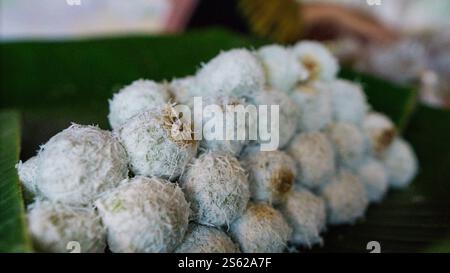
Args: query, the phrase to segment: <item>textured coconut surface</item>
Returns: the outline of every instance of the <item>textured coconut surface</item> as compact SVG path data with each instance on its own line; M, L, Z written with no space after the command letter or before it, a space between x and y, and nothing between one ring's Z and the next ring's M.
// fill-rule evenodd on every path
M242 36L219 29L210 29L172 36L107 38L91 40L77 40L62 42L40 42L0 43L0 70L8 72L8 76L3 76L0 81L0 252L33 251L25 224L23 200L15 167L19 159L25 160L32 156L41 144L73 122L84 124L97 124L104 129L108 129L108 100L114 92L138 78L148 78L159 81L192 74L202 62L209 60L222 50L241 47L256 48L268 42L257 39ZM411 88L397 86L370 76L344 69L339 73L343 77L361 83L370 103L374 109L387 115L393 120L416 151L420 165L418 176L406 190L391 190L381 204L369 206L366 216L351 226L330 227L324 235L324 247L313 247L312 252L368 252L366 246L369 241L379 241L382 252L407 252L450 251L450 173L448 167L450 163L450 111L439 110L416 104L416 91Z

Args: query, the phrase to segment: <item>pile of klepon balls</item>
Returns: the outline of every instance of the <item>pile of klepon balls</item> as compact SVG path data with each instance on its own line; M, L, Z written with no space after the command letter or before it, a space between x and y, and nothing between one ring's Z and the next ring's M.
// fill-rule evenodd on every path
M68 252L68 242L78 242L82 252L280 252L324 244L321 236L328 226L354 223L363 216L369 204L381 201L389 188L402 188L409 184L417 173L418 164L411 146L398 136L393 122L386 116L371 109L360 85L336 77L339 67L336 60L325 47L316 42L302 41L291 47L270 44L255 51L236 49L223 52L199 68L195 75L162 83L146 80L137 80L116 93L109 103L110 111L108 116L112 131L103 130L97 127L74 124L54 136L42 146L36 156L17 166L27 201L29 230L37 251L50 252ZM229 104L258 105L279 105L279 150L261 152L259 140L193 140L186 137L193 134L192 125L175 108L174 103L190 105L196 96L222 107L223 112Z

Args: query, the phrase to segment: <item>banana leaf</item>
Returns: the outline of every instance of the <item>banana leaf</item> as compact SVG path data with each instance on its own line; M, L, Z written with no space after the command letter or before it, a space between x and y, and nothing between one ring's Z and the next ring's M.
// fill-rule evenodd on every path
M221 51L238 47L257 48L268 41L243 36L220 29L205 29L178 35L160 36L108 37L91 40L49 41L31 41L0 44L0 65L2 73L0 84L0 109L14 109L21 113L21 144L17 112L2 111L1 129L0 165L1 174L0 187L0 251L27 251L31 250L23 219L23 201L18 188L18 180L14 168L20 150L20 159L26 159L34 155L39 146L51 136L74 122L84 124L96 124L105 129L109 128L107 121L108 99L121 87L138 78L148 78L160 81L193 74L198 67ZM450 159L450 112L420 105L416 107L417 93L414 88L396 85L343 68L341 76L361 83L374 110L386 113L405 134L406 139L411 141L417 152L421 167L419 175L407 190L391 191L381 205L371 205L366 217L353 226L332 227L325 233L324 246L312 248L312 252L367 252L367 242L379 241L382 252L450 252L450 175L449 171ZM12 126L15 133L2 134ZM5 214L3 208L16 208Z

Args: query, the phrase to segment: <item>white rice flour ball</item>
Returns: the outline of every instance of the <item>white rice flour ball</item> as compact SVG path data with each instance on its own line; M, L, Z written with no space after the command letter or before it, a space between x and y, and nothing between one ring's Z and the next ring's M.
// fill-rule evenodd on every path
M328 222L333 225L346 224L352 224L359 218L363 216L368 205L368 200L364 186L357 176L347 171L341 170L331 183L325 185L321 192L323 197L326 201Z
M151 176L155 176L173 180L177 178L183 171L190 159L196 155L198 145L197 141L192 139L192 133L191 124L183 118L172 105L168 104L160 110L142 113L127 121L118 131L120 139L128 154L131 169L136 175Z
M116 138L111 132L105 131L93 126L84 126L74 124L51 138L46 144L42 146L38 154L38 161L36 173L36 183L39 194L48 199L72 205L85 205L94 201L98 195L109 189L116 187L120 181L124 179L128 176L127 157L125 150Z
M195 221L201 224L212 226L219 226L228 225L243 213L247 205L250 196L248 179L246 173L236 158L226 153L206 152L196 159L181 178L181 184L187 199L190 203L194 214Z
M294 87L301 81L305 80L308 76L308 72L298 60L294 56L291 50L279 45L269 45L260 48L256 53L257 56L263 65L265 72L268 84L275 89L285 92L291 92Z
M163 179L138 176L129 180L124 180L119 187L103 195L95 204L98 209L104 224L107 229L107 238L109 247L112 252L143 252L147 253L158 252L171 252L182 240L188 227L189 216L190 212L189 205L185 199L182 190L175 184Z
M278 204L286 200L293 188L297 171L295 162L289 155L282 151L260 151L257 145L252 152L247 152L241 160L242 166L248 171L250 186L251 198L256 201L264 201L275 204Z
M333 123L328 126L326 130L328 136L334 146L338 162L338 164L351 169L356 169L362 161L366 155L367 151L367 140L365 135L360 129L360 128L350 123L345 123L339 122L337 123Z
M227 95L239 97L252 97L252 94L261 90L265 83L265 77L263 68L258 59L249 51L245 49L234 49L221 53L204 65L197 73L197 82L200 88L209 94L222 95Z
M415 154L410 144L401 138L397 138L391 145L382 159L388 176L389 185L395 188L404 188L410 184L417 173L418 167L418 162Z
M67 253L71 251L71 244L79 244L80 247L79 252L104 252L106 245L106 233L99 216L95 212L93 208L84 208L67 206L63 204L37 200L37 201L29 206L28 211L28 224L30 233L34 246L38 251L47 252Z
M23 187L24 196L26 200L32 200L37 193L36 177L37 173L38 158L39 157L35 156L30 158L25 162L19 161L16 166L18 172L19 178Z
M310 133L302 133L296 136L292 141L287 151L297 162L298 172L297 180L300 184L313 189L321 186L327 183L333 177L335 170L335 155L331 143L323 133L317 132Z
M324 83L315 83L298 86L292 91L291 98L299 110L297 130L301 132L308 132L320 130L327 126L332 120L332 111L331 94Z
M222 95L218 96L206 96L202 97L203 101L203 112L201 117L194 115L194 122L202 121L202 125L197 125L197 128L202 128L203 130L202 140L200 142L200 146L202 150L207 150L217 152L225 152L238 157L242 150L248 143L250 139L248 133L250 128L255 125L256 117L253 115L240 122L236 122L239 117L235 112L237 106L244 109L248 106L248 104L245 99L226 95ZM246 133L241 137L237 138L239 132ZM213 133L213 137L206 135L210 132ZM216 133L221 130L222 134ZM215 108L206 108L213 106ZM222 124L222 128L218 127Z
M389 118L383 114L374 112L371 112L365 116L363 123L363 127L369 141L369 146L372 152L378 157L382 155L391 144L395 138L397 134L395 126Z
M352 124L361 125L364 119L366 113L369 107L367 103L366 97L360 85L354 83L346 80L336 80L330 83L330 89L332 96L333 111L334 119L339 122L354 123Z
M169 93L166 85L157 83L150 80L138 80L121 89L118 93L117 92L109 102L109 107L110 111L108 116L111 127L116 130L132 117L143 112L155 109L166 103L169 99Z
M255 99L256 105L267 105L269 110L273 105L279 106L279 118L274 120L275 124L278 129L279 141L279 148L285 147L295 134L297 130L297 124L300 117L300 114L297 106L286 93L273 89L266 88L257 95ZM264 123L259 122L258 125L264 128L271 128L272 119L268 117L259 116L259 120L266 120L266 122ZM270 112L270 117L272 116Z
M188 76L186 77L172 80L169 85L169 90L174 97L177 102L183 104L190 104L195 96L202 96L202 92L198 86L196 82L196 78L193 76Z
M290 240L293 244L309 247L315 244L322 244L322 239L319 233L325 229L326 221L326 209L324 200L305 189L300 189L292 192L288 198L286 203L281 206L281 210L287 221L293 229L292 236Z
M247 253L281 253L286 247L288 239L291 237L292 229L283 217L281 213L269 205L264 203L250 203L245 213L231 225L230 233L235 242L239 244L242 252Z
M225 232L216 228L204 226L192 223L189 226L188 230L182 243L177 248L174 252L181 253L240 253L239 248L231 239Z
M386 193L388 188L388 180L387 174L385 168L381 162L374 158L367 158L359 167L357 171L360 180L363 184L365 188L369 202L380 202Z
M337 60L325 46L318 42L310 41L301 41L296 44L292 48L294 56L304 67L308 70L309 74L308 80L314 81L315 80L320 80L329 81L334 79L339 69L339 65Z

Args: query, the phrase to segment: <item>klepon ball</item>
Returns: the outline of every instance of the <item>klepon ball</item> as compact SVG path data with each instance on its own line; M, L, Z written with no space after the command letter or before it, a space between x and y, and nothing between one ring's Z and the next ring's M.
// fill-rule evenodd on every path
M94 201L98 195L117 186L119 182L128 176L127 159L126 151L117 138L111 132L100 129L94 126L86 126L73 124L73 125L52 137L46 144L42 146L38 154L38 161L36 173L36 183L39 194L52 201L57 201L72 205L86 205Z
M321 194L326 202L327 210L327 217L328 223L333 225L348 224L353 224L355 221L363 216L368 206L368 200L364 186L357 176L342 169L332 181L321 189Z
M309 133L301 133L294 138L290 144L287 151L297 162L298 172L297 181L299 184L312 189L319 187L327 183L331 179L335 172L335 155L331 143L323 133L317 132L313 132Z
M244 214L232 224L229 232L236 243L240 244L240 248L243 253L281 253L286 247L288 241L292 233L292 229L285 220L280 212L269 205L265 203L250 203Z
M275 105L279 106L279 118L274 120L276 128L278 128L279 136L279 142L278 146L280 149L286 146L295 134L297 130L297 124L300 117L300 114L297 106L286 93L270 88L266 88L256 95L255 101L257 106L262 105L267 105L270 110L271 106ZM263 128L272 128L271 126L272 120L267 117L259 116L259 122L258 126L263 126ZM262 118L265 118L266 122L265 123L261 123ZM270 112L270 117L272 116Z
M182 112L178 112L172 104L167 104L160 109L150 112L145 112L138 115L127 121L118 131L120 139L126 150L129 158L130 167L134 174L146 176L155 176L173 180L177 178L183 171L186 165L196 154L198 145L197 141L192 139L192 131L190 123L182 117Z
M367 103L366 97L360 85L346 80L337 79L329 83L329 89L332 95L333 115L335 120L339 122L343 122L352 123L357 125L361 125L364 119L366 113L369 107Z
M108 117L111 127L116 130L132 117L143 112L157 108L168 101L170 97L166 84L160 84L150 80L141 80L133 81L130 85L124 87L109 100L109 113Z
M246 169L249 175L250 190L252 200L259 201L265 201L269 203L278 204L286 200L294 186L296 174L297 174L296 163L288 154L282 151L260 151L258 146L252 148L252 151L246 151L241 159L242 166Z
M188 201L191 205L194 220L199 223L210 226L219 226L228 225L243 213L247 205L250 196L248 179L245 171L236 158L226 153L211 152L207 152L196 158L181 178L181 185Z
M131 179L123 181L120 186L113 190L106 193L98 199L95 203L104 224L107 229L107 239L109 247L112 252L142 252L146 253L159 252L172 252L182 240L188 227L190 209L182 191L176 184L156 177L151 178L138 176Z
M312 41L301 41L294 45L292 49L294 57L299 62L307 69L308 73L308 80L313 81L319 80L328 81L333 80L336 76L339 69L339 65L337 60L331 53L327 48L320 43Z
M24 162L20 161L15 166L18 172L19 178L23 187L24 196L26 200L32 200L37 193L36 178L37 173L38 157L34 156Z
M240 118L235 113L234 107L240 107L244 108L248 106L246 99L225 95L219 95L217 96L206 96L202 97L203 101L203 110L202 117L194 117L194 123L202 119L202 127L198 124L197 128L203 128L203 134L202 139L200 142L200 148L204 151L225 152L237 157L249 141L249 137L248 133L250 128L255 127L257 121L256 116L252 115L241 122L236 122L237 118ZM211 138L205 133L213 132L214 136L221 129L217 126L222 125L222 130L221 139ZM216 107L208 109L214 109L217 111L211 112L207 111L206 107L214 105ZM238 131L245 133L243 137L238 139ZM204 130L211 127L211 123L214 129L210 130ZM229 121L231 126L226 126Z
M96 214L94 209L85 207L75 207L69 206L59 203L52 203L48 201L37 200L29 206L27 215L29 231L35 248L41 252L67 253L72 251L72 244L79 244L80 248L79 251L83 253L88 252L104 252L106 245L106 233L101 221L100 217Z
M308 76L308 72L298 60L294 56L292 50L279 45L268 45L257 50L256 54L263 66L265 73L268 85L278 90L285 92L291 92L294 87L301 81L305 80Z
M297 123L297 130L300 132L308 132L321 130L329 124L332 120L332 109L331 94L327 87L324 83L315 82L303 85L300 85L295 88L291 94L291 98L298 108L299 114Z
M239 248L224 231L213 227L209 227L191 223L186 234L182 243L176 248L175 252L178 253L240 253Z
M196 74L197 82L200 88L209 94L226 95L250 98L254 93L260 91L265 84L265 78L264 71L260 62L248 49L234 49L221 53L204 65Z
M202 96L202 92L198 87L196 83L196 78L193 76L187 76L187 77L175 79L170 82L169 87L170 92L178 103L190 105L192 101L195 96Z
M409 185L412 181L417 173L418 167L418 162L415 154L410 144L401 138L396 138L386 152L382 159L388 176L389 185L394 188L403 188Z
M342 166L352 169L356 169L366 155L367 153L367 140L365 135L360 128L350 123L337 122L329 125L326 129L327 135L334 147L336 155L337 163Z
M286 202L281 207L281 211L289 224L293 229L292 237L289 239L293 244L307 247L311 247L315 244L322 244L322 240L320 233L325 229L326 223L326 209L324 200L305 189L295 189L289 196Z
M378 157L382 155L388 148L394 140L397 134L395 126L389 118L383 114L375 112L371 112L365 116L363 123L363 127L369 141L369 146L372 152Z
M360 180L364 185L369 202L376 203L381 201L385 195L388 189L388 179L387 174L385 168L382 163L378 160L374 158L367 158L359 167L356 172Z

